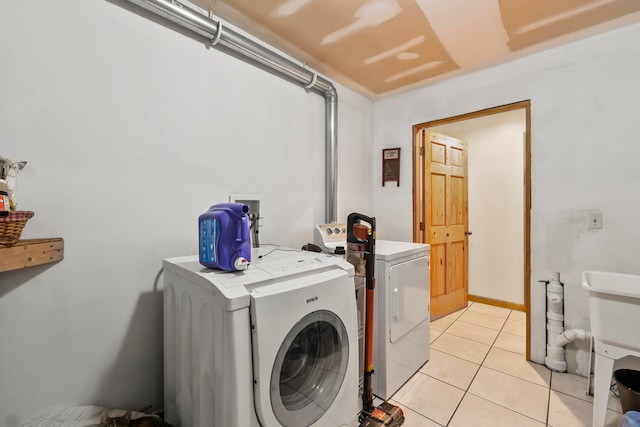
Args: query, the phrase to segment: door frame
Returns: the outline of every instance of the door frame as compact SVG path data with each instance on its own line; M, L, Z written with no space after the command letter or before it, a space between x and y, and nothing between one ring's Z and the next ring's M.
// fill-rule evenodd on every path
M418 135L421 130L430 128L445 124L477 118L525 108L526 126L524 157L524 174L523 179L524 201L524 275L523 279L524 289L524 307L507 303L503 304L507 308L519 310L524 309L526 317L526 360L530 360L530 320L531 294L530 290L531 274L531 142L531 100L522 101L477 111L447 118L420 123L413 126L413 160L412 164L413 174L413 191L412 199L413 207L413 238L414 242L424 241L424 230L419 229L423 214L422 209L422 199L425 185L424 168L424 156L420 155ZM479 297L477 302L493 302L491 301L482 301Z

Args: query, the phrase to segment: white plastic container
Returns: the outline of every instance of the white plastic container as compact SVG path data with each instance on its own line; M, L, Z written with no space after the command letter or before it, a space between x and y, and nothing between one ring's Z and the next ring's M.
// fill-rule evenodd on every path
M640 323L640 276L627 274L593 271L584 271L583 276L583 287L589 291L589 300L591 316L591 326L593 338L605 344L631 349L640 352L640 335L637 331L637 327Z
M592 271L584 271L582 275L583 287L589 291L589 301L591 316L590 320L596 357L595 362L593 418L593 427L603 427L605 423L609 390L615 360L628 356L640 357L640 336L637 332L637 326L640 321L640 276L627 274Z

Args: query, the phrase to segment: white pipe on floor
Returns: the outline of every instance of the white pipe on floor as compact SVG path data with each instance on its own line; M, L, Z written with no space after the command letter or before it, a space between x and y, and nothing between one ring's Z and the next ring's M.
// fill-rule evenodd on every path
M553 278L546 284L547 306L547 351L545 359L545 365L550 369L559 372L567 372L567 364L565 358L565 350L564 348L567 344L576 340L591 340L591 333L585 330L577 329L564 330L564 288L561 282L559 273L554 273Z
M591 340L591 332L579 329L569 329L571 330L566 330L560 334L556 340L556 346L563 347L569 343L575 341L576 339L583 340Z
M565 352L564 347L557 344L558 339L564 331L564 289L563 285L560 281L560 273L554 273L553 277L550 281L546 282L547 316L547 339L545 364L549 369L559 372L567 372L567 364L565 360Z

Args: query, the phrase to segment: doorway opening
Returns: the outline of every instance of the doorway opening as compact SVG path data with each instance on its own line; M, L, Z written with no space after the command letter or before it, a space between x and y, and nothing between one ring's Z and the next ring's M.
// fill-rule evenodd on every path
M431 296L432 319L446 315L447 311L455 311L473 301L526 312L526 359L530 361L530 269L531 145L530 100L528 100L448 118L418 124L413 127L413 241L431 244Z

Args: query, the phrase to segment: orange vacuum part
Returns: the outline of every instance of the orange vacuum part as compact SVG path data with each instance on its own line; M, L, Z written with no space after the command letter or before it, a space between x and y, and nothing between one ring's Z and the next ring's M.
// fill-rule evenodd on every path
M380 406L376 407L373 412L365 416L361 422L359 427L394 427L401 426L405 420L404 414L401 408L384 401Z
M373 373L373 344L374 306L374 296L375 278L368 276L373 276L373 270L372 265L374 261L372 251L368 251L369 247L370 233L369 228L360 224L353 224L352 228L354 237L366 243L354 244L352 243L350 247L363 254L367 264L366 266L365 319L364 356L364 369L363 408L365 412L371 412L373 409L373 395L371 385L371 376Z
M375 219L357 213L349 214L347 230L348 234L347 242L348 248L354 251L354 265L356 269L356 275L362 277L363 271L357 267L363 267L361 259L365 261L366 305L365 323L364 360L363 409L360 418L360 427L399 427L405 422L404 413L400 407L384 402L377 407L373 407L373 394L371 380L373 373L373 345L375 281ZM355 223L360 220L369 224L371 228Z

